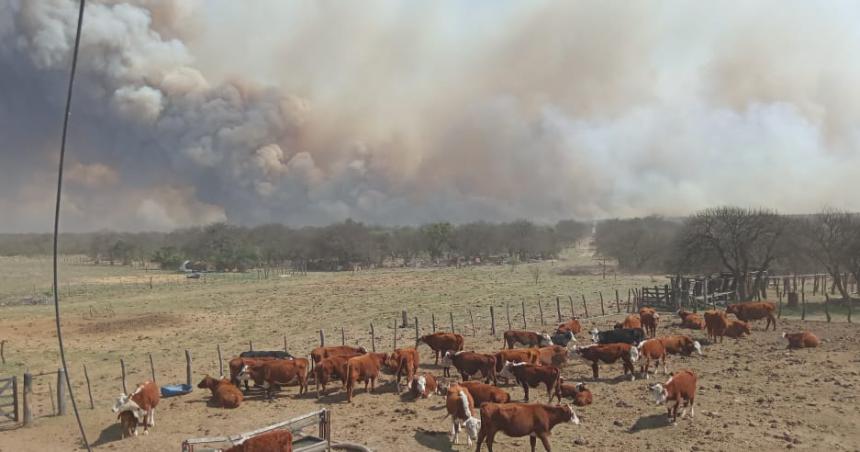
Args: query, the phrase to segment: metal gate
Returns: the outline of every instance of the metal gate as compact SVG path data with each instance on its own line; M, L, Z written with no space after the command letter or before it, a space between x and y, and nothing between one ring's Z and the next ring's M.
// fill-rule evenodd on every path
M7 420L18 422L19 418L18 411L18 390L17 377L15 376L10 377L0 378L0 421Z

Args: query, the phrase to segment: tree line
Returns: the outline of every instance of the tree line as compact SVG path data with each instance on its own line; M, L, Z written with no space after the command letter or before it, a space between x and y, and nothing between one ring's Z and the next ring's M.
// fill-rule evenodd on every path
M616 259L620 269L628 272L684 274L729 274L739 281L763 277L763 271L773 273L814 273L825 272L830 275L843 298L848 298L845 277L846 272L860 282L860 217L848 212L828 208L811 215L783 215L767 209L748 209L728 206L705 209L685 218L671 219L653 216L644 218L606 220L598 223L595 238L596 249L599 254ZM739 285L739 297L747 300L752 296L745 285Z
M60 235L61 254L87 255L96 263L108 263L112 265L140 265L153 262L165 269L176 269L186 260L194 262L194 266L224 271L243 270L250 268L300 265L307 270L329 270L348 269L355 265L367 266L406 265L420 259L433 263L455 263L459 261L518 260L554 258L564 249L587 235L590 226L573 220L560 221L553 225L544 225L525 220L503 223L476 222L458 225L442 222L413 226L388 227L368 225L351 220L325 226L294 228L281 224L271 224L249 227L220 223L165 232L128 233L109 231ZM50 253L51 234L0 234L0 255L44 255Z

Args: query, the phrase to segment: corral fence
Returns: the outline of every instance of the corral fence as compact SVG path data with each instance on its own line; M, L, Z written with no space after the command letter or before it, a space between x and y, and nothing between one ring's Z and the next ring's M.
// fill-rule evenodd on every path
M10 420L17 423L19 421L18 400L18 385L16 376L12 376L10 377L0 377L0 422Z
M261 434L277 430L289 430L293 436L293 452L308 452L331 451L331 411L324 409L314 412L252 431L230 436L194 438L183 441L181 452L199 452L220 450L222 448L242 444L247 440ZM303 433L304 429L317 425L319 435L310 435Z

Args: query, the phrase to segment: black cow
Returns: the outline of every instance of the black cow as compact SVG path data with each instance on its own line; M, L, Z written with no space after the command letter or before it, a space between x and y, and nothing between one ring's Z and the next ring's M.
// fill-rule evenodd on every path
M239 357L244 358L263 358L286 359L293 359L293 356L287 352L283 351L279 351L245 351L240 353Z
M558 332L554 333L551 337L553 344L562 346L567 347L570 342L572 341L576 342L576 340L573 333L569 331L565 332Z
M645 331L641 328L623 328L604 331L598 331L596 328L590 331L593 342L599 344L625 343L633 345L637 345L641 342L645 340Z

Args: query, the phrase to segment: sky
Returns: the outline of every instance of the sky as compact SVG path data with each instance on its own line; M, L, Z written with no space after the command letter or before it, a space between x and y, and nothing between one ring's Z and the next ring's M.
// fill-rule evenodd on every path
M295 225L317 225L348 219L384 225L528 219L536 221L685 214L716 205L764 207L787 213L815 212L825 206L860 211L860 179L854 176L860 162L860 5L856 2L757 1L703 2L675 1L382 1L88 0L69 133L62 230L163 230L222 221L245 225L279 222ZM0 0L0 232L46 231L50 229L63 106L78 4L74 0Z

